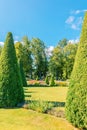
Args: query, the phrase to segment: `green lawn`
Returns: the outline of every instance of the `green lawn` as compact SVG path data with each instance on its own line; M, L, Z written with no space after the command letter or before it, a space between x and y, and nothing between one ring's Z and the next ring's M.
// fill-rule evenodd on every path
M39 113L34 111L23 109L1 109L0 112L0 130L74 130L72 126L66 121L63 119L58 118L50 115L44 114Z
M71 124L66 121L66 119L62 118L60 118L46 114L39 113L35 111L25 109L21 108L17 109L0 109L0 130L76 130ZM37 100L52 101L61 102L65 102L67 90L68 88L65 87L61 88L63 87L47 88L48 87L43 88L37 87L38 88L32 87L32 88L27 87L25 88L24 88L26 93L25 93L27 101L28 100Z
M66 98L66 96L68 88L66 87L31 87L29 88L25 88L25 91L26 99L33 100L40 100L38 99L42 100L47 101L52 101L65 102ZM31 97L26 96L28 95Z

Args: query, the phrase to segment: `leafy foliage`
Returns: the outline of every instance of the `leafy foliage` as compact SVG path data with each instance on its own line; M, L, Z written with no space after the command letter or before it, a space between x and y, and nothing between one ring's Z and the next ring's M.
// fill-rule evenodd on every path
M87 72L86 74L87 70L87 11L84 18L84 19L80 41L77 52L74 66L73 71L71 77L69 88L68 95L67 94L66 110L66 116L68 120L76 126L83 129L87 129Z
M77 44L73 44L69 43L63 48L64 54L62 55L64 55L63 59L64 59L63 74L63 79L69 79L72 71L75 59L75 57L77 50L77 46L78 48Z
M22 40L23 44L23 45L24 59L22 59L23 63L23 67L26 74L27 76L28 74L31 79L32 77L32 64L33 60L32 62L31 49L31 42L28 38L27 36L24 36Z
M49 65L49 70L51 74L55 76L57 80L60 79L62 79L63 69L64 62L63 59L63 49L58 46L54 48L52 55L50 58Z
M26 87L27 85L26 77L25 76L22 63L20 59L19 61L19 68L21 76L23 86Z
M60 47L60 44L57 45L54 49L51 57L50 58L49 65L49 69L50 73L54 75L54 78L55 76L57 80L60 79L65 80L69 78L70 78L71 73L72 71L75 58L75 57L77 50L77 44L73 44L69 43L64 46Z
M29 41L27 36L24 36L22 40L22 44L21 42L16 42L15 46L17 58L19 61L20 59L23 65L23 68L26 75L28 75L31 79L32 77L32 63L31 52L30 45L30 41Z
M12 33L9 32L7 35L5 43L1 54L0 61L0 107L14 107L18 105L16 104L23 102L24 100L24 93L23 89L20 75L17 62L16 53L15 51L13 38Z
M46 55L45 51L45 47L44 42L37 38L33 38L31 42L32 50L33 64L34 75L33 73L34 77L34 78L38 76L39 79L41 79L41 78L46 76L48 66L47 62L48 64Z
M59 45L62 49L63 48L68 44L68 40L65 38L63 39L58 42L58 47Z

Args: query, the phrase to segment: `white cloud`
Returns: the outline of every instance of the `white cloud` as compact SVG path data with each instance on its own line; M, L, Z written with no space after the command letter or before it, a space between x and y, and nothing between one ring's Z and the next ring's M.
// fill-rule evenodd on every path
M81 10L77 10L76 9L75 14L77 14L81 13Z
M64 22L69 25L69 27L75 30L79 30L83 20L82 17L76 17L72 16L71 18L71 16ZM72 18L71 20L69 19Z
M54 50L54 46L48 46L50 47L46 48L46 52L47 56L51 56L52 54L53 48Z
M18 42L19 41L15 40L14 43Z
M69 16L69 17L65 22L65 23L70 24L74 21L75 17L73 16Z
M82 24L82 20L83 21L82 17L78 17L77 19L77 23L78 25Z
M84 11L80 10L75 10L71 13L76 14L78 14Z
M69 13L73 15L71 16L69 16L65 22L68 26L70 28L74 30L80 30L82 22L83 22L83 19L80 15L79 17L80 13L83 13L87 11L87 9L83 9L85 10L73 10ZM78 14L79 14L79 15L78 16Z
M14 36L14 40L17 41L19 40L19 36Z
M54 47L55 46L51 46L47 49L50 51L53 51Z
M87 12L87 9L86 9L84 10L83 11L83 12Z
M71 27L72 29L77 30L79 29L77 25L76 24L72 24Z
M81 25L83 20L82 17L79 17L75 19L74 23L72 23L71 28L75 30L79 30L80 29L80 25Z
M79 38L75 39L72 39L68 41L70 43L75 44L73 43L78 43L79 42Z
M4 42L0 42L0 45L3 46L4 44Z
M76 15L87 11L87 9L83 9L85 10L75 10L71 11L71 14L76 14Z

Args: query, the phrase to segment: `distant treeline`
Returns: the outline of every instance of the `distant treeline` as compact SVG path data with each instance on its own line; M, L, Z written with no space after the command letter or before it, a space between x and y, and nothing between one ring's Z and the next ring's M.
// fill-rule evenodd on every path
M27 36L24 36L21 42L17 42L15 43L16 55L19 61L20 60L21 60L26 77L30 79L45 79L46 75L51 76L52 74L55 78L56 79L65 80L69 78L70 77L74 62L77 49L78 45L79 44L73 43L69 43L67 39L63 39L59 41L56 47L50 52L48 50L50 49L46 47L44 42L38 38L34 38L30 41ZM1 53L3 46L1 46L0 49L0 53Z

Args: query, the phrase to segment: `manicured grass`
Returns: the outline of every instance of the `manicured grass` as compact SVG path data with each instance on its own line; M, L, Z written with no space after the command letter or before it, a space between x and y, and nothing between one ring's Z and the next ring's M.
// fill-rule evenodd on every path
M21 109L0 109L0 130L74 130L74 126L73 128L65 119L58 118L54 116L49 115L36 112L31 110Z
M22 108L16 109L0 109L0 130L76 130L71 124L66 121L66 119L62 118L60 118L46 114L39 113L35 111L30 110ZM46 101L61 102L65 102L67 92L68 88L66 87L48 87L50 88L44 87L45 88L37 87L25 87L24 90L25 90L26 100L42 100ZM64 107L60 108L56 108L64 110Z
M26 99L29 100L27 99L32 100L39 100L50 101L65 102L66 98L66 96L68 88L66 87L26 87L25 89L24 87L25 91Z

